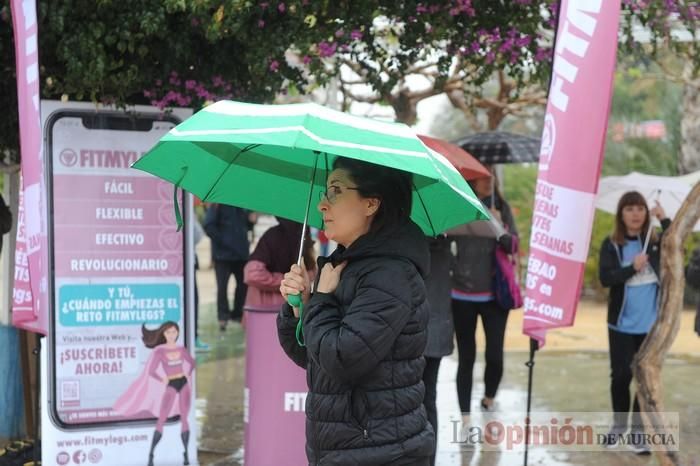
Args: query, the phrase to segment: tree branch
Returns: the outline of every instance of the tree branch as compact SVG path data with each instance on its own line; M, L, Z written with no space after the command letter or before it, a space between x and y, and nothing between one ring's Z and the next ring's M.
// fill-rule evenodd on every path
M448 99L454 107L461 111L470 126L474 132L478 132L483 131L483 126L479 122L472 108L465 101L463 92L460 90L455 90L445 93Z
M694 187L681 206L672 223L665 233L662 242L661 267L660 305L657 319L644 341L633 362L634 375L638 383L637 397L640 403L647 434L666 434L664 427L668 425L664 415L663 385L661 378L661 370L666 355L678 333L683 302L683 292L685 284L683 261L684 244L694 226L700 218L700 183ZM677 452L668 450L665 445L656 453L662 465L677 465L681 462Z

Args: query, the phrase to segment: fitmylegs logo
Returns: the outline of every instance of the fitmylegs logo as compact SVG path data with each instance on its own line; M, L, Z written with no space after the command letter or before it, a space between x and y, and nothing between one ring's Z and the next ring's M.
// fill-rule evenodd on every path
M69 148L65 148L59 155L59 159L62 165L66 167L71 167L75 166L78 161L78 156L76 152Z
M548 171L551 162L551 158L554 150L556 139L556 127L555 120L551 113L547 113L546 118L545 116L539 159L539 171Z

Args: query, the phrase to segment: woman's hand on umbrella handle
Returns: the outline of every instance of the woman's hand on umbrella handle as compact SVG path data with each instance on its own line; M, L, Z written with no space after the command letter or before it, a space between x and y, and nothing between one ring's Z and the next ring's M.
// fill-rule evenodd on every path
M324 293L331 293L335 291L339 282L341 274L348 262L344 262L335 267L330 263L326 263L322 269L319 279L317 291Z
M633 266L635 270L635 271L639 272L640 271L647 265L648 261L648 255L644 254L639 254L634 258L633 262Z
M666 218L667 218L664 210L660 204L657 199L655 202L656 205L650 211L650 215L654 216L660 221Z
M296 264L295 263L285 275L280 285L280 293L287 302L289 295L301 295L302 301L304 305L309 301L310 295L310 280L306 269ZM294 315L298 317L298 307L293 307Z

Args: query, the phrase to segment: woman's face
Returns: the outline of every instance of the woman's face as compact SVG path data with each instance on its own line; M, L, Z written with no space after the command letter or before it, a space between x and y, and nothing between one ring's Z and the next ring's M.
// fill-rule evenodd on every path
M348 172L342 169L336 169L329 175L326 192L322 196L317 208L323 216L324 226L324 232L327 238L347 247L358 238L369 231L372 220L380 205L379 198L365 198L360 195L355 184L350 178Z
M178 337L179 332L178 331L176 327L172 326L170 327L164 331L164 335L167 343L172 344L176 342Z
M622 221L628 232L639 232L646 221L647 215L646 207L642 205L628 205L622 208Z
M482 177L484 178L479 178L472 181L472 184L474 191L478 198L482 199L487 197L491 195L493 190L492 186L493 184L493 177Z

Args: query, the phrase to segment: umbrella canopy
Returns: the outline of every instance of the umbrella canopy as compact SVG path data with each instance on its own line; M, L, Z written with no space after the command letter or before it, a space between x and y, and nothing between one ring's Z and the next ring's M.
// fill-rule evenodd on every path
M226 101L220 101L200 111L173 129L133 166L164 179L200 197L202 201L230 204L303 222L308 212L308 224L322 228L322 217L315 208L307 209L312 200L318 200L326 187L326 179L337 156L349 157L406 171L412 173L414 185L412 219L429 235L435 235L451 227L474 220L489 218L488 214L457 170L442 156L430 152L407 126L354 116L313 104L263 105Z
M612 176L601 178L595 201L596 208L615 215L619 198L628 191L637 191L645 197L649 208L653 208L657 200L669 217L673 218L692 188L690 184L679 177L649 175L637 172L622 176ZM700 231L700 223L694 227L694 231Z
M468 181L480 178L492 177L492 173L470 154L458 146L443 140L423 135L417 135L428 148L443 156L457 169L464 179ZM453 236L472 236L498 238L506 232L502 227L493 217L488 220L477 220L454 227L446 231L447 234Z
M422 142L429 148L437 152L446 158L459 172L466 181L492 176L491 172L470 154L458 146L444 140L430 137L425 135L418 135Z
M497 131L491 131L474 134L454 142L475 157L483 164L491 165L495 164L512 163L533 163L538 162L540 149L540 140L531 137L513 133Z

